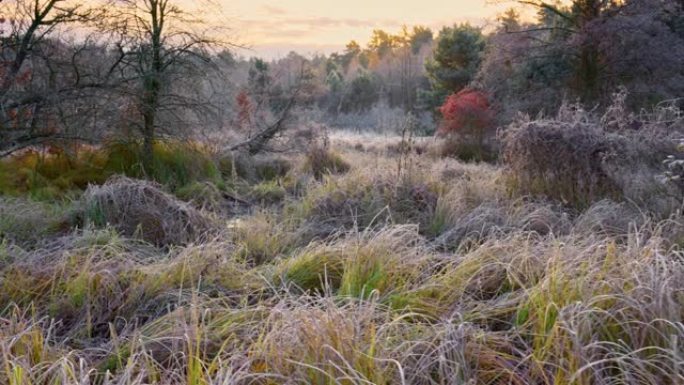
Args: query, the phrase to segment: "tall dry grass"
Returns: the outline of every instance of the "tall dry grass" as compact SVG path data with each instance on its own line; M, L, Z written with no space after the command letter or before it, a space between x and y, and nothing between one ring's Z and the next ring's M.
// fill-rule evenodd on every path
M221 205L200 203L203 189L187 191L189 204L178 200L153 183L120 178L90 190L72 206L41 203L38 212L30 201L7 199L0 201L2 241L0 245L0 383L14 385L78 385L383 384L574 384L684 384L684 220L676 208L666 212L642 202L602 196L581 208L547 197L511 193L505 168L496 165L468 164L418 153L398 172L397 159L382 152L360 151L352 147L336 149L351 168L344 174L325 172L318 179L300 156L288 160L294 165L276 176L233 183L253 203L237 217ZM251 198L250 191L264 182L284 189L284 195L276 203ZM73 219L86 201L101 209L90 211L90 225ZM150 232L161 237L144 237L147 222L159 221ZM209 188L210 202L229 199Z

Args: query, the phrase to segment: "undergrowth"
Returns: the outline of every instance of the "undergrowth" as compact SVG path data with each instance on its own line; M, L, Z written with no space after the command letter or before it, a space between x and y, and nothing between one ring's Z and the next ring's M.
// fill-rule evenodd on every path
M112 142L99 147L82 147L74 150L56 148L47 150L29 149L18 155L0 161L0 195L17 196L27 196L40 200L58 200L75 192L84 190L90 184L102 184L113 175L122 174L127 176L154 180L174 190L197 181L210 181L222 185L219 170L209 149L191 142L156 142L154 148L154 157L155 161L152 175L147 175L142 168L142 145L134 142Z

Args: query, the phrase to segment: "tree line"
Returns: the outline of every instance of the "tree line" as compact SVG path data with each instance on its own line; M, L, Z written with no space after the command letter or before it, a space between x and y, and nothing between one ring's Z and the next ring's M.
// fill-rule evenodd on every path
M161 138L185 135L219 136L228 131L238 131L242 137L229 145L230 149L243 148L255 153L306 113L328 123L343 115L359 119L381 106L394 115L410 113L423 118L425 132L433 132L457 105L471 105L453 98L460 93L488 108L486 121L489 128L506 123L518 112L533 114L554 111L562 101L573 98L601 109L619 87L628 90L627 104L635 111L684 94L684 5L678 0L576 0L566 4L534 0L519 0L518 5L535 8L537 18L525 21L514 8L499 16L495 27L487 29L463 23L445 27L436 33L424 26L404 27L397 34L375 29L365 47L353 40L339 53L306 57L293 52L278 60L248 59L238 56L235 45L221 37L226 35L172 0L131 0L82 3L70 0L4 0L0 2L0 157L45 143L98 143L110 137L134 138L142 144L145 168L153 167L152 143Z

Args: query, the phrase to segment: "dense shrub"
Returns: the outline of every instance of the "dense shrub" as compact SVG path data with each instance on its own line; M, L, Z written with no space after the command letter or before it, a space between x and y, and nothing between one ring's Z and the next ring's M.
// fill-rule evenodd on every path
M475 81L492 96L502 123L510 123L520 111L533 115L556 110L565 98L577 98L603 109L610 104L611 92L617 87L624 87L631 92L627 101L633 110L648 108L661 101L679 98L684 94L681 67L677 64L684 60L684 35L682 31L682 3L674 0L579 1L575 0L564 4L544 1L525 2L537 6L539 11L536 22L513 11L500 19L500 25L488 37L488 43Z
M607 197L620 198L622 194L619 187L603 167L603 163L615 148L606 136L594 125L587 124L571 125L553 121L529 121L514 127L510 127L506 134L504 152L504 161L514 173L515 189L526 193L541 194L573 204L586 205L592 201Z
M445 139L441 150L443 156L453 156L467 161L474 160L490 160L494 158L491 146L485 142L494 125L494 117L487 96L482 92L468 87L459 92L448 96L444 103L439 110L443 117L436 135Z
M474 137L478 143L482 142L486 130L491 127L493 120L492 114L487 96L482 92L474 89L466 88L459 92L448 96L444 103L439 110L442 116L442 120L437 134L443 136L454 134L468 135Z
M672 132L677 128L665 123L635 120L630 124L618 125L618 130L605 119L595 118L578 106L564 105L556 118L534 120L522 118L511 124L503 134L503 157L510 173L511 188L518 193L547 196L579 208L587 207L593 202L607 198L616 200L627 199L650 204L660 204L652 200L660 197L667 199L678 194L669 190L658 178L662 171L662 160L673 151ZM630 125L639 129L629 129Z

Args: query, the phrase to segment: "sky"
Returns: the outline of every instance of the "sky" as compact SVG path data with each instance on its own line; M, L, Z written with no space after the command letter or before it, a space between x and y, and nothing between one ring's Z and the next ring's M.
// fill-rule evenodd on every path
M403 25L412 26L418 24L429 26L436 32L443 26L466 21L478 25L483 25L490 21L507 8L511 7L512 2L492 4L491 0L218 0L221 7L222 17L231 29L232 38L240 43L251 48L242 52L243 56L260 56L270 58L284 57L292 50L305 55L311 55L315 53L329 53L342 50L347 42L355 40L362 44L366 43L374 29L383 29L389 32L398 32Z

